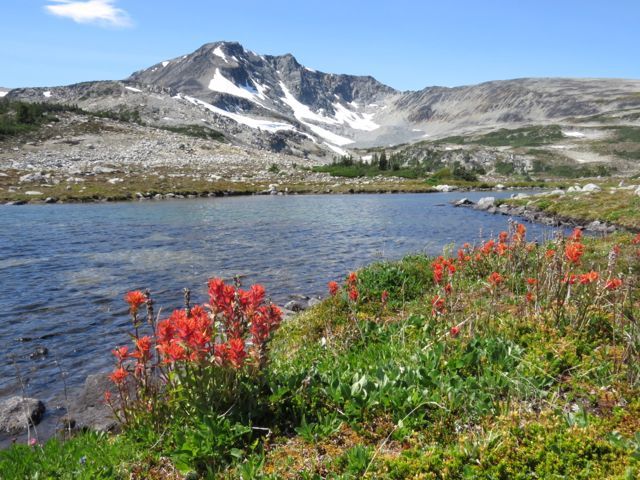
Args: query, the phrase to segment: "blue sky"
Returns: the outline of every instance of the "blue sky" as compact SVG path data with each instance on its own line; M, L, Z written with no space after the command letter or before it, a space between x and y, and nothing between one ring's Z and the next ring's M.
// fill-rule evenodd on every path
M166 59L191 52L204 43L220 40L234 40L261 54L293 53L301 63L318 70L335 73L368 74L398 89L418 89L432 85L456 86L490 80L534 76L604 77L640 78L640 0L579 1L571 0L486 0L413 1L307 0L225 0L3 0L0 6L0 87L51 86L91 80L124 78L134 71Z

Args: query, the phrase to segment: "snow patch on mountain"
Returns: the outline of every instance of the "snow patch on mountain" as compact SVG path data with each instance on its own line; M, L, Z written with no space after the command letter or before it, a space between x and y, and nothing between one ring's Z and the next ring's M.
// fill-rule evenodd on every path
M324 146L325 145L331 149L333 151L338 154L342 156L348 156L349 154L347 151L337 146L331 144L327 142L324 142Z
M294 126L287 123L277 122L254 118L230 112L227 111L203 101L186 95L179 94L174 98L179 99L183 99L197 106L199 106L219 115L229 118L240 124L245 125L251 128L272 132L290 130L294 131L296 130Z
M377 124L372 119L374 114L358 113L354 112L348 109L340 103L337 102L332 105L336 112L334 117L341 123L345 123L354 129L366 131L373 131L381 127ZM354 101L350 104L357 106Z
M46 98L50 98L52 94L51 95L51 91L45 91L44 90L43 95Z
M213 91L224 93L243 98L258 103L256 97L260 97L262 96L255 87L249 85L239 86L228 79L220 72L220 69L216 69L214 76L209 83L208 88Z
M224 61L227 63L229 63L227 58L224 52L220 46L218 46L213 50L213 54L219 57Z
M127 86L125 86L125 90L126 89L133 92L137 93L141 93L143 91L141 90L133 87Z
M301 121L305 119L328 124L335 124L340 123L333 119L329 118L312 111L309 106L302 103L296 99L283 82L280 82L280 86L285 96L280 98L280 99L293 110L295 118Z
M168 66L170 62L168 61L163 61L162 64L163 68L164 67Z
M585 134L581 132L575 131L562 131L563 136L572 137L578 138L585 137Z
M301 122L317 135L321 137L338 146L344 146L350 144L355 143L354 140L344 137L329 131L316 125L306 122Z
M1 98L5 96L10 92L6 91L0 91L0 98Z

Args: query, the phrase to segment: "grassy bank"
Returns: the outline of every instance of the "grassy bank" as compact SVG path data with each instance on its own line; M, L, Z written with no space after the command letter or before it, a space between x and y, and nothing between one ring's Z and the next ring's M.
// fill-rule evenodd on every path
M0 478L183 478L192 471L190 478L389 478L456 478L523 479L527 478L632 479L640 475L640 238L624 234L598 239L564 238L538 244L526 242L524 229L515 229L499 238L435 259L416 254L398 262L373 264L347 279L343 285L331 285L334 296L283 324L272 339L264 369L213 369L211 379L222 396L191 409L190 389L197 389L199 383L182 382L172 396L153 401L153 409L137 413L119 436L80 434L65 442L52 440L43 445L18 445L0 453ZM174 372L198 374L188 363Z
M517 200L505 200L508 204L524 206L528 208L544 212L550 215L574 220L579 223L591 222L597 220L620 226L635 231L640 230L640 197L634 194L632 190L618 190L612 193L606 190L600 192L567 194Z

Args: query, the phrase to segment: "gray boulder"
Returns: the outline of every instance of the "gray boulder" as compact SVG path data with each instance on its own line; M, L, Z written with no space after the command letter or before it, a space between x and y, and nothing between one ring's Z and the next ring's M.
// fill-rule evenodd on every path
M482 197L477 203L475 207L476 209L481 210L488 210L495 205L495 201L496 201L495 197Z
M463 198L452 203L454 207L465 206L473 205L475 203L467 198Z
M21 431L26 430L29 424L36 425L40 422L45 411L45 405L39 400L31 398L23 398L19 396L14 396L0 401L0 431L8 433L18 433Z
M583 192L597 192L601 191L601 189L598 185L591 183L590 183L583 186L582 189Z
M295 312L299 312L304 310L308 308L308 304L306 301L300 300L292 300L288 302L284 305L285 310L289 310Z
M104 396L105 392L110 391L115 401L118 397L117 390L114 385L109 379L107 374L96 374L88 376L83 387L78 396L71 400L67 414L67 422L73 425L78 429L105 432L113 431L118 427L118 423L114 416L110 406L106 404Z

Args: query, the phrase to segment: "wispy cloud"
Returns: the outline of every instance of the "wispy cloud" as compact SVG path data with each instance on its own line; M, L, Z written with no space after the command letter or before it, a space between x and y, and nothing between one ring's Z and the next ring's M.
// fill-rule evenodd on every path
M124 10L115 6L114 4L116 0L87 0L83 1L65 0L49 0L50 4L44 7L50 13L57 16L69 18L78 23L87 24L95 24L103 26L126 27L132 26L132 21L128 13Z

